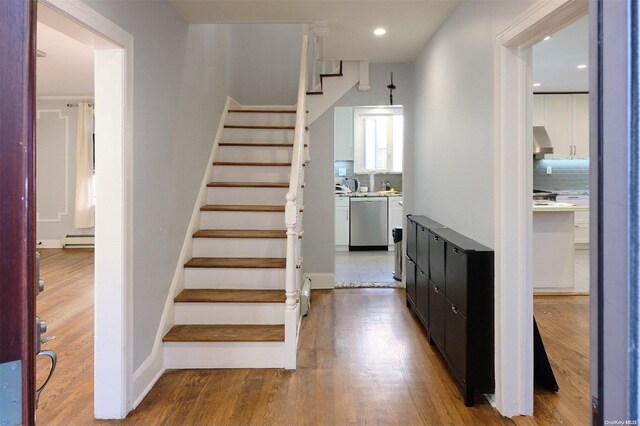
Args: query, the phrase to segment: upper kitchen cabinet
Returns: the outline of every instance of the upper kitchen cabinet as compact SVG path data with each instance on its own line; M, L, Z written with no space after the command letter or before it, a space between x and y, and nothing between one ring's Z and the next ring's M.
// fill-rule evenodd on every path
M334 156L335 161L354 161L354 124L353 107L335 107L334 124L334 147L335 151Z
M589 101L588 94L572 94L572 132L573 154L573 158L580 158L589 159Z
M571 125L572 121L571 116L572 109L571 104L571 95L567 94L554 94L552 95L544 95L544 125L551 141L554 150L553 154L544 155L547 158L570 158L573 150L572 146L571 129Z
M544 158L557 159L573 159L577 158L586 159L589 155L589 115L588 94L546 94L546 95L533 95L533 114L532 121L534 126L544 126L554 149L554 154L547 154Z

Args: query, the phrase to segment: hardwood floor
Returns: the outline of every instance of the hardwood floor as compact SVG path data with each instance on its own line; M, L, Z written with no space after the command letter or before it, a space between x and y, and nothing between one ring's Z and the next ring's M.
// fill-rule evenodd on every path
M50 382L41 395L37 411L37 423L43 425L64 425L89 424L93 422L93 393L94 315L93 250L85 249L39 249L41 256L41 277L45 282L45 289L37 298L36 313L46 321L48 330L45 337L56 336L56 339L45 344L43 349L50 349L56 352L58 357L58 365ZM46 358L38 357L37 362L37 371L38 385L43 382L49 370L49 363Z
M384 425L443 425L558 424L581 425L589 423L588 356L588 297L540 297L535 299L535 314L561 389L557 395L536 389L535 417L504 418L485 401L472 408L464 407L460 392L445 369L442 359L428 343L418 321L404 305L404 290L379 288L313 291L310 315L304 319L301 331L297 370L173 370L165 373L136 410L121 422L101 422L93 419L93 268L92 255L85 250L41 250L43 257L43 277L47 282L47 289L38 299L38 312L49 322L51 334L59 337L47 346L57 351L60 358L58 370L42 396L38 413L38 425L111 424L140 425L280 425L284 424L311 425L375 424Z

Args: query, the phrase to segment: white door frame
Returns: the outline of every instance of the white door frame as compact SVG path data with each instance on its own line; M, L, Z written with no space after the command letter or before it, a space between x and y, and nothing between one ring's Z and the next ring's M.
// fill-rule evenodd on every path
M494 181L495 201L495 317L496 407L504 416L533 415L533 296L532 273L532 220L531 195L533 187L532 166L532 117L531 54L533 45L586 14L588 9L587 0L539 0L496 37L494 53L494 151L495 177Z
M131 393L133 356L132 345L132 223L132 155L133 128L132 124L133 88L133 36L81 2L70 0L40 0L40 3L71 19L94 34L114 44L109 46L100 46L100 42L96 41L95 60L96 161L96 186L98 197L96 204L95 294L94 299L95 314L94 357L94 414L96 418L124 418L131 408L130 397Z

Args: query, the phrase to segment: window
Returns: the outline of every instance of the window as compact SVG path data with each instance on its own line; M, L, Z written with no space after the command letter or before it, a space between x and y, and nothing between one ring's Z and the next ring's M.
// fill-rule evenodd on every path
M354 167L356 173L381 172L402 172L403 140L403 123L402 108L395 108L356 108L354 116L355 139L354 150Z

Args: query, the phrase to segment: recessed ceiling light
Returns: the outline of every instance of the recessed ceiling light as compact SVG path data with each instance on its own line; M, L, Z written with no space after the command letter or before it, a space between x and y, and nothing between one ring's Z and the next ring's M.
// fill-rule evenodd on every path
M585 64L580 64L576 66L578 67L576 68L581 69L586 69L588 66Z
M381 36L386 34L386 29L379 27L374 30L374 34L377 36Z
M546 41L550 40L552 37L551 36L547 36L542 40Z
M540 87L541 85L541 83L533 83L533 87Z

